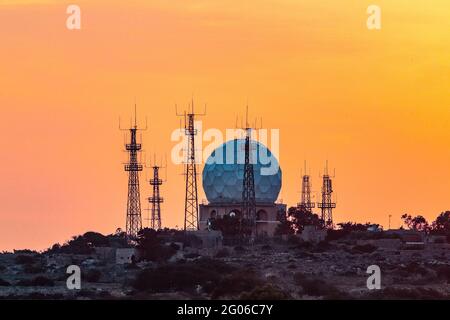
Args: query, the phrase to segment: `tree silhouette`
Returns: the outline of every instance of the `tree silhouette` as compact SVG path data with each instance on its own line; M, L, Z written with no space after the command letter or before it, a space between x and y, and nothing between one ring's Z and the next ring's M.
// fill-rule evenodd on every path
M238 216L225 215L222 217L215 218L210 220L211 222L211 230L218 230L222 232L223 236L237 236L241 235L250 236L252 233L252 228L250 222L246 219L239 219Z
M402 214L401 218L406 226L411 230L418 231L429 231L430 227L427 221L423 216L419 215L412 217L411 215L407 214Z
M432 224L432 227L433 231L440 233L449 233L450 231L450 211L445 211L440 214Z
M161 241L156 230L148 228L143 228L138 233L137 248L140 250L142 259L150 261L162 261L167 259L171 257L177 250L171 246L168 246L161 244Z
M379 224L373 224L369 222L365 223L365 224L350 222L342 222L344 223L339 223L337 224L340 228L342 230L349 233L352 232L356 232L360 231L362 232L367 231L369 227L374 226L379 227Z
M288 220L291 221L291 225L295 233L301 233L305 226L314 226L318 228L323 228L324 224L324 220L320 219L318 215L313 213L305 208L301 207L299 208L295 207L291 207L288 211Z

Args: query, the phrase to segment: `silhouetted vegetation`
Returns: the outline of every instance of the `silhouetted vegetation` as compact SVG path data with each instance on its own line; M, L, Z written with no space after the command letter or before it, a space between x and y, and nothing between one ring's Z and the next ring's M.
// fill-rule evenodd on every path
M209 292L215 288L221 279L223 275L233 271L234 268L221 261L204 258L202 258L191 262L163 265L153 269L146 269L140 272L133 283L134 288L141 291L164 292L175 290L184 290L188 292L193 292L200 285L205 292Z
M1 297L0 298L0 299L13 300L11 299L18 300L53 300L64 299L64 295L60 293L51 294L47 294L39 292L32 292L28 294L18 294L20 295L15 294L11 294L7 296Z
M289 207L286 218L280 218L281 223L276 230L276 235L301 233L305 226L314 226L318 228L323 228L324 224L317 214L315 214L305 208L301 207Z
M7 281L1 278L0 279L0 286L10 286L11 284Z
M243 253L247 252L247 249L245 247L238 245L240 246L235 246L234 249L235 252L238 253Z
M339 290L331 284L324 281L313 276L309 276L302 274L304 273L298 273L294 274L294 282L298 285L303 289L299 293L304 294L311 296L322 296L326 299L344 299L347 295Z
M224 276L221 280L218 285L212 293L212 298L215 299L226 296L234 296L242 294L244 292L248 292L252 291L255 287L263 285L262 281L253 270L240 270L238 271Z
M439 266L436 268L436 272L439 279L444 280L448 283L450 283L450 266L448 265L441 265L443 266Z
M57 244L54 245L49 249L44 253L57 254L89 254L93 253L95 247L116 247L118 248L129 247L125 233L118 229L115 234L111 234L106 236L96 232L87 232L82 235L75 236L70 240L63 245Z
M418 231L429 231L430 227L427 221L424 217L420 215L413 217L411 215L407 214L402 214L401 218L406 226L411 230Z
M34 256L30 255L17 255L15 258L15 260L16 264L20 264L22 265L27 264L31 264L35 262L35 260Z
M337 224L338 228L333 230L331 229L327 230L327 241L337 240L350 237L354 239L362 238L369 239L378 239L388 237L392 236L387 236L384 232L380 231L381 232L367 232L369 227L374 227L378 229L380 227L379 224L375 224L368 222L363 224L354 222L344 222Z
M101 272L99 270L95 269L89 269L82 274L82 279L88 282L94 282L92 283L98 282L101 276Z
M201 256L197 253L193 252L192 253L188 253L184 255L184 258L189 259L195 259L200 257Z
M152 229L145 228L138 232L138 243L137 247L141 252L143 260L152 261L164 261L171 257L172 255L176 253L177 249L172 246L167 246L163 244L158 232Z
M224 237L235 237L243 235L246 236L250 236L252 232L252 227L250 223L247 219L240 219L237 215L233 216L229 215L224 215L223 217L219 217L210 219L211 225L211 229L221 231Z
M39 253L37 251L28 249L22 249L18 250L14 250L13 253L17 255L21 254L22 255L38 255ZM6 253L8 252L4 252L2 253Z
M24 273L32 274L43 273L46 271L46 270L42 264L37 263L35 264L25 264L23 269Z
M217 258L221 258L228 257L230 255L230 251L226 248L224 248L220 249L216 254L215 257Z
M370 244L367 244L363 245L355 245L351 250L352 253L371 253L378 249L377 248L376 246Z
M440 234L450 234L450 211L445 211L440 214L432 224L432 228L433 232Z
M292 224L292 221L288 220L286 216L284 216L279 219L280 223L277 226L274 233L275 236L288 235L293 235L295 232L295 230Z
M320 242L316 244L311 246L310 249L311 252L318 253L325 252L331 249L332 247L329 243L325 242Z
M291 298L289 294L282 290L278 287L271 284L266 284L261 286L258 286L249 292L245 292L240 295L239 299L244 300L286 300Z
M347 233L359 231L367 231L367 229L371 226L373 226L374 225L370 223L360 224L362 223L349 222L345 222L343 223L338 223L337 226L342 230Z
M31 279L23 279L17 282L16 285L19 286L54 286L54 281L44 276L38 276L34 278L30 280Z
M429 300L448 299L449 297L448 295L440 293L439 291L429 288L418 287L414 288L406 288L388 287L384 288L386 289L376 290L372 290L368 297L372 299L387 300L399 299L416 300Z

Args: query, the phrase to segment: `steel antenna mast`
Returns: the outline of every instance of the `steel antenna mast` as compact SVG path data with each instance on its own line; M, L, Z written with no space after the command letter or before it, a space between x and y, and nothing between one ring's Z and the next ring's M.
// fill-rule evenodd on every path
M322 188L322 197L321 202L318 203L318 208L322 209L321 210L321 218L324 223L324 226L329 229L334 229L332 210L336 207L336 203L332 201L332 195L333 191L332 184L332 180L328 172L328 159L326 162L325 171L322 177L323 181ZM333 178L336 176L333 174Z
M305 209L310 212L312 212L312 210L315 206L315 203L311 201L311 188L312 186L310 176L308 173L306 165L306 159L304 162L304 173L302 177L302 186L301 201L299 205L299 207L301 207Z
M195 127L195 117L200 116L206 116L206 105L203 113L195 113L194 108L194 102L192 98L190 107L187 112L181 113L180 114L176 108L176 115L184 118L184 132L187 137L187 148L186 153L184 174L185 176L185 201L184 224L184 231L191 231L198 230L199 227L198 222L198 201L197 178L197 166L195 144L195 137L199 131Z
M248 105L247 103L246 110L245 126L240 127L245 131L244 159L244 173L243 180L242 203L241 228L242 228L242 220L245 219L249 224L252 230L252 234L256 235L257 231L256 220L257 220L255 186L254 177L254 164L258 158L254 159L251 152L257 146L252 140L252 130L257 130L255 120L255 125L251 127L248 120Z
M143 167L137 155L141 153L142 144L137 142L137 131L147 130L147 118L145 128L139 128L137 124L137 107L135 102L134 109L134 124L125 129L121 128L119 117L119 130L130 132L130 142L125 144L125 148L129 155L128 162L124 164L124 169L128 174L128 190L126 216L126 233L129 238L133 240L137 238L137 234L142 228L141 206L140 197L139 172L143 170Z
M161 209L161 205L164 201L163 197L160 196L160 187L166 180L160 179L160 169L167 169L167 157L163 167L162 162L158 165L156 161L156 157L155 155L153 167L152 165L151 168L153 171L153 178L149 180L149 183L152 187L152 196L147 199L151 205L150 214L151 212L150 223L150 228L156 230L160 230L162 227Z

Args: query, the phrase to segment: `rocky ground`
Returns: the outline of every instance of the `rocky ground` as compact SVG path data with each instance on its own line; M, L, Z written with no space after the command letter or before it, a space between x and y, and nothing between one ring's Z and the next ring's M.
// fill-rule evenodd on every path
M289 241L282 241L250 246L225 247L212 257L204 258L200 252L188 251L180 252L168 262L147 262L134 265L119 265L87 255L73 257L73 261L57 264L51 262L45 254L26 254L18 252L0 255L0 298L15 299L187 299L379 299L450 299L450 250L444 246L427 246L423 249L409 250L404 249L378 248L372 245L358 245L354 242L336 241L314 245ZM66 284L66 268L69 263L78 263L82 271L82 290L68 290ZM378 265L381 271L381 290L368 290L366 282L369 275L365 272L370 265Z

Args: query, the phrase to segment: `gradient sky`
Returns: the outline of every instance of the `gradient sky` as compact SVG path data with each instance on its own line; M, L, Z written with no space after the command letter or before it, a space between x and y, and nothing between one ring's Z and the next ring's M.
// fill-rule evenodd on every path
M300 172L304 159L308 159L315 191L321 191L319 175L327 158L336 171L334 183L338 203L334 221L378 222L387 227L389 213L393 215L392 225L398 227L402 213L422 214L431 220L450 207L450 2L446 0L341 0L256 0L238 1L216 0L143 0L125 1L1 0L0 5L0 147L0 250L19 248L43 249L91 229L108 234L125 225L127 178L121 163L127 159L123 149L123 133L118 131L118 116L128 120L136 96L140 117L148 116L150 129L142 135L146 153L171 154L170 133L180 125L174 111L174 103L186 106L192 95L199 106L208 103L208 114L204 119L203 127L224 129L234 127L236 115L242 114L248 101L252 115L263 116L265 128L280 128L280 161L283 172L283 186L280 198L290 206L299 201ZM169 163L167 181L163 188L163 225L181 227L183 219L184 191L182 167ZM66 8L71 2L80 5L82 12L82 31L66 30ZM372 3L382 8L382 30L370 32L366 27L366 9ZM141 175L143 208L151 191Z

